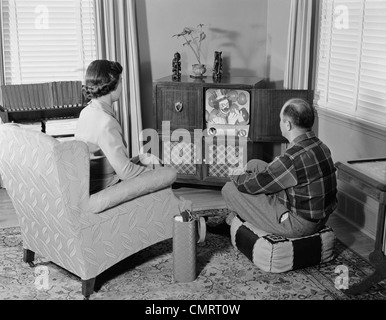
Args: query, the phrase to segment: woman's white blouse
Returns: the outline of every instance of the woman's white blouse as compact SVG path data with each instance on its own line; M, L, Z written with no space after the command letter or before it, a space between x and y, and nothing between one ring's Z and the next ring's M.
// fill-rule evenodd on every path
M86 142L89 148L91 160L96 160L101 164L94 166L94 176L98 176L105 179L110 176L110 180L107 184L110 185L117 182L118 179L123 180L129 179L135 177L144 172L150 169L133 163L130 158L123 138L121 126L115 117L111 106L101 101L93 99L81 112L79 117L75 134L75 139ZM93 165L91 165L91 175L93 175ZM115 172L116 176L114 180L111 179Z

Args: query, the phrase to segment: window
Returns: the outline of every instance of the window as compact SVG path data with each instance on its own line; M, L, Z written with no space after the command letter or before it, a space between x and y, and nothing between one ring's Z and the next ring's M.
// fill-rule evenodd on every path
M321 9L321 19L319 41L319 49L316 80L315 103L318 107L333 110L386 127L386 1L382 0L322 0Z
M85 70L90 62L96 58L95 23L94 14L94 0L1 0L1 16L4 47L4 55L5 77L6 84L15 84L79 80L83 79Z

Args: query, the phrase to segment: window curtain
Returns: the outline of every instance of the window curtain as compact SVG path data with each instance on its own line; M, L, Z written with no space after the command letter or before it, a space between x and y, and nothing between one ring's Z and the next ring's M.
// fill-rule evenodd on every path
M317 48L317 32L319 20L320 0L291 0L290 14L288 34L288 43L286 64L284 80L284 88L289 89L314 89L314 82L315 59Z
M138 46L135 7L135 0L96 0L96 12L97 58L118 61L123 66L123 90L121 98L114 106L116 116L122 127L124 139L127 145L130 156L134 156L138 154L142 145L139 137L142 130L141 103L140 99Z
M1 0L0 3L0 86L3 85L5 85L5 75L4 60L4 56L3 37L3 30L1 21L2 19L2 11ZM0 105L2 105L2 93L0 89ZM1 122L1 116L0 118L0 124Z
M3 39L2 28L0 28L0 86L4 85L5 83L5 74L3 54ZM1 109L0 112L0 126L3 122ZM0 189L3 188L3 184L1 176L0 177ZM2 105L2 93L0 89L0 105ZM1 2L0 5L0 20L2 19L2 15ZM0 25L1 27L1 22Z

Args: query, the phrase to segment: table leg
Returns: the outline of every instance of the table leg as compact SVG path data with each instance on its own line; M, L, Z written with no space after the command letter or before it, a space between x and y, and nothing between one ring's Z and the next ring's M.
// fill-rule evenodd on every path
M376 270L374 273L369 276L358 283L355 284L345 291L346 294L352 295L356 295L360 294L364 292L371 287L386 278L383 274Z
M370 261L374 266L376 270L369 276L358 283L353 285L352 287L345 291L345 293L353 295L357 295L362 293L374 285L385 279L386 279L386 259L382 251L375 250L375 251L371 253L369 257Z
M370 262L374 265L375 269L374 273L364 279L358 283L354 284L352 287L344 292L348 294L355 295L362 293L374 285L385 279L386 279L386 258L382 250L383 243L386 239L383 239L385 222L386 205L380 204L378 212L377 231L376 236L375 249L369 256Z

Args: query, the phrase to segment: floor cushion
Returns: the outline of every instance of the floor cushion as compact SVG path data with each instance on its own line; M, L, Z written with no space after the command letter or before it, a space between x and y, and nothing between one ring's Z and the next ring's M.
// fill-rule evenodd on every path
M266 272L279 273L311 266L331 261L334 257L335 234L330 226L326 226L316 234L304 237L296 238L288 238L264 232L251 225L250 223L243 221L240 217L236 216L232 221L231 228L231 241L234 247L244 254L247 257L258 267Z

